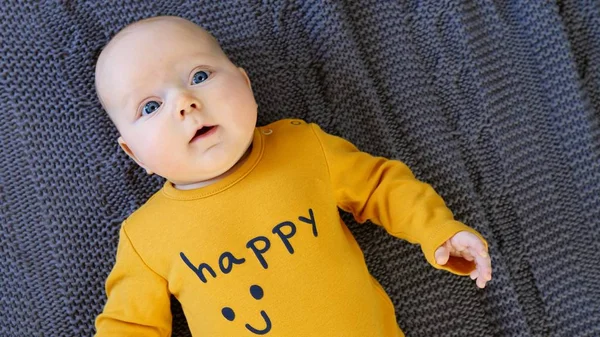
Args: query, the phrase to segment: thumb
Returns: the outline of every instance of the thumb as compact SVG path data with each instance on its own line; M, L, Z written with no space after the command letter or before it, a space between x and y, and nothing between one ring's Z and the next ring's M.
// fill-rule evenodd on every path
M449 253L448 248L447 250L445 246L441 246L436 250L434 255L435 257L436 262L441 265L443 265L447 263L449 259Z

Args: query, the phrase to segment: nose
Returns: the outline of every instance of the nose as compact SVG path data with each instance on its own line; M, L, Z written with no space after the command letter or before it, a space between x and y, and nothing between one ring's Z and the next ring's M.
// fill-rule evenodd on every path
M200 100L195 96L188 92L183 91L179 95L177 101L177 105L175 111L182 117L194 110L198 110L202 108Z

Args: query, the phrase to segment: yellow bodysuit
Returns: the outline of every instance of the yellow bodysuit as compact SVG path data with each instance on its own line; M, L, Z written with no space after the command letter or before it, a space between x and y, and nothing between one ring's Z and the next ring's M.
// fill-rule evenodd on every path
M480 235L472 229L453 219L452 213L430 186L415 179L410 170L401 162L373 156L359 151L347 141L324 132L316 125L297 120L282 120L255 130L251 151L246 161L232 174L209 186L193 190L177 190L168 182L122 224L115 265L106 283L108 300L103 312L96 320L97 336L171 336L170 294L174 295L181 304L193 336L228 337L256 336L301 337L345 336L350 337L403 336L396 321L393 305L384 290L369 273L359 246L339 216L338 207L353 214L359 223L369 220L384 227L390 234L420 245L427 260L435 267L466 276L475 266L466 260L451 258L447 265L441 266L434 262L434 251L455 233L465 230Z

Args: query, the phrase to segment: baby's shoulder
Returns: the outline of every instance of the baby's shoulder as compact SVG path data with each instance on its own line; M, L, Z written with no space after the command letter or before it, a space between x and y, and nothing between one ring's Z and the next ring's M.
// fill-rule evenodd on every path
M148 200L132 213L128 216L123 225L126 230L130 233L135 233L139 231L147 233L152 230L152 226L160 221L158 220L164 218L164 207L165 209L164 201L162 200L160 191L158 191L153 195ZM155 228L160 232L160 228Z

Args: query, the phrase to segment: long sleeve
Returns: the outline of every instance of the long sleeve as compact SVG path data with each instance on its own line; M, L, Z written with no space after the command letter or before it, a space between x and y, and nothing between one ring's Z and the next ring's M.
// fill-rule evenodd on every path
M96 337L121 336L149 336L164 337L171 336L172 324L172 318L170 310L170 296L165 279L158 275L147 266L136 251L126 233L124 224L121 229L119 243L116 258L116 262L106 282L107 302L102 313L96 318Z
M314 124L310 124L319 139L327 162L333 190L339 207L347 212L351 212L360 224L368 220L383 227L392 235L420 245L423 252L429 263L439 269L444 269L460 275L466 275L474 268L474 264L463 259L451 259L448 264L441 266L435 262L434 253L437 248L456 233L460 231L468 231L480 237L485 242L479 233L458 221L454 220L452 212L447 208L443 200L431 186L416 179L408 167L400 161L377 157L360 151L351 143L339 137L327 134Z

